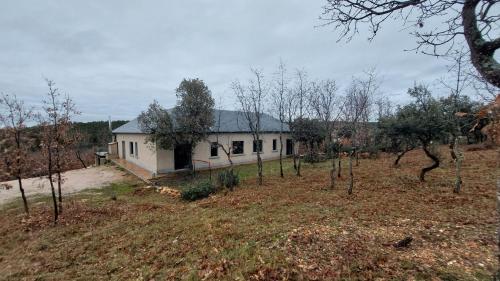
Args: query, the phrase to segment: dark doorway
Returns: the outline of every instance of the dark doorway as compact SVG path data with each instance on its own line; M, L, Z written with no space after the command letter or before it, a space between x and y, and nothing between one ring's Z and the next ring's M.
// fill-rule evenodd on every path
M292 155L293 153L293 140L291 139L287 139L286 142L286 155Z
M126 152L125 141L122 141L122 158L125 159L126 159Z
M176 145L174 149L174 162L175 170L181 169L185 169L190 168L191 162L191 146L188 144L179 144L181 145Z

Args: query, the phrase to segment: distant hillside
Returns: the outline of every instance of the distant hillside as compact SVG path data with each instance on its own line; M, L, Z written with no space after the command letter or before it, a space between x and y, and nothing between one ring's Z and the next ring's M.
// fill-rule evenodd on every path
M111 141L111 133L109 129L108 121L95 121L91 122L75 122L74 125L75 130L79 131L83 136L83 140L81 144L81 147L89 148L93 147L100 148L105 148L107 144ZM124 120L118 120L116 121L112 121L112 129L118 128L120 126L128 122Z

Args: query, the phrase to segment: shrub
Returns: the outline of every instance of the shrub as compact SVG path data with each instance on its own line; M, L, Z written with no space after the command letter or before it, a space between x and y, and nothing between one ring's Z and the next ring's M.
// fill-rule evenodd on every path
M189 201L193 201L204 198L208 197L210 194L215 193L216 189L210 181L202 181L191 185L185 188L181 191L181 197L185 200Z
M235 173L233 169L229 169L227 170L221 171L218 175L218 181L219 185L221 188L223 187L227 188L232 191L233 190L235 186L239 185L239 180L240 182L239 175Z

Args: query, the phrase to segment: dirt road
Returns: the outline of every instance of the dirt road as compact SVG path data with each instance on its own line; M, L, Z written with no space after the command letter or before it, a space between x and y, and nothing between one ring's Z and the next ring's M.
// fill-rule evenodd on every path
M84 169L73 170L63 173L63 194L68 194L91 188L97 188L106 186L113 182L124 180L127 175L127 173L120 171L112 166L101 166ZM42 194L50 194L51 191L49 182L47 178L31 178L23 180L23 186L28 197L33 195ZM0 185L7 184L13 187L9 189L0 188L0 205L10 201L16 198L20 198L20 193L18 183L17 181L9 181L5 182L1 182Z

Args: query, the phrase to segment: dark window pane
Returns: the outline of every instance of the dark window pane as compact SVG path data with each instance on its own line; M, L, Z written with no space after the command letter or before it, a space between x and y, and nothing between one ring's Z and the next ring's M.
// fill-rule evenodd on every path
M211 144L210 155L211 157L215 157L218 156L218 143L216 142L212 142Z
M273 139L272 148L272 150L277 150L277 139Z
M253 152L257 152L257 141L254 140L253 143ZM258 141L259 145L259 152L262 152L262 140L260 140Z
M130 142L129 145L130 150L130 154L133 155L134 153L134 146L133 142Z
M232 148L233 154L243 154L244 152L244 142L242 141L233 141L232 144Z

